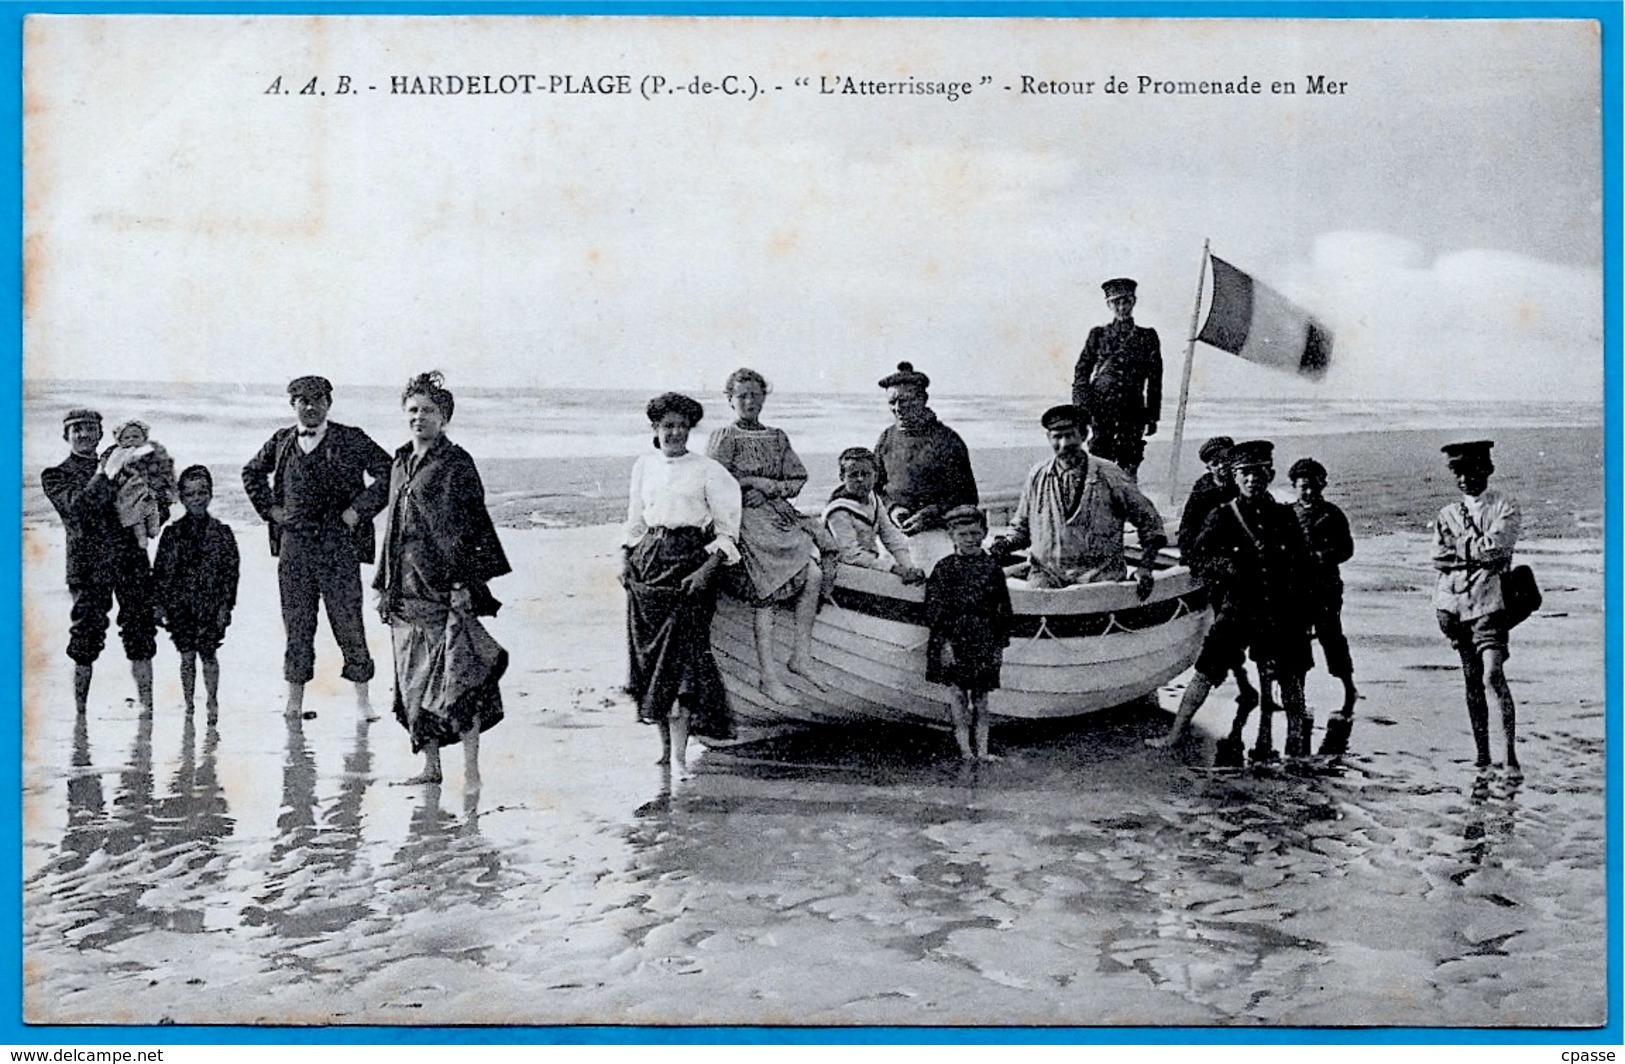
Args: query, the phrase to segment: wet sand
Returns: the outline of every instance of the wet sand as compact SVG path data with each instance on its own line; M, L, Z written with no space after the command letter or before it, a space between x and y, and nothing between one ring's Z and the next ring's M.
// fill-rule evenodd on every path
M818 732L696 757L696 778L675 783L653 764L658 744L623 695L622 611L610 528L502 531L522 571L493 586L507 606L490 628L514 653L504 722L484 737L482 790L465 795L460 751L448 749L443 787L391 787L419 767L395 721L359 721L324 623L308 705L318 716L292 727L283 720L274 571L259 528L238 526L244 562L241 604L221 657L224 675L219 725L183 716L173 650L161 644L156 712L141 716L116 645L101 661L84 727L72 715L59 527L25 530L24 1019L43 1023L543 1024L1592 1025L1606 1020L1602 555L1598 538L1535 539L1522 547L1548 594L1543 612L1516 632L1509 674L1520 705L1525 782L1475 772L1454 655L1433 627L1424 536L1407 530L1365 537L1348 567L1346 619L1363 696L1346 767L1325 776L1211 773L1212 735L1229 725L1231 688L1222 689L1197 718L1198 736L1174 752L1144 749L1168 714L1129 709L1064 726L995 729L996 765L962 771L946 734L878 729ZM376 702L388 706L387 638L372 624ZM1316 671L1309 690L1321 720L1336 702L1336 682ZM1182 680L1158 693L1165 711L1176 703Z

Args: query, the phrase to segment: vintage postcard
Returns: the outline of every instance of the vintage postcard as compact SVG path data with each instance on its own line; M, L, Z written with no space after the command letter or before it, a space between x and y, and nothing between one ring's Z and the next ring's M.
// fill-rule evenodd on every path
M1085 1040L1133 1029L1442 1029L1465 1040L1612 1029L1606 792L1605 545L1604 51L1597 19L1036 18L278 14L266 9L219 15L33 13L22 20L22 1020L28 1025L560 1026L1067 1027ZM1519 612L1524 565L1541 593Z

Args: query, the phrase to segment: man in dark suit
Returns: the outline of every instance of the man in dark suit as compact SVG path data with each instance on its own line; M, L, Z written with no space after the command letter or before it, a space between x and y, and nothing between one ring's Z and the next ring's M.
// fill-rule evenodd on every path
M1076 366L1073 387L1073 404L1088 412L1090 420L1089 452L1115 463L1134 479L1144 457L1144 438L1155 434L1160 415L1162 375L1160 341L1155 330L1134 324L1133 311L1136 304L1137 281L1118 277L1102 284L1105 298L1115 317L1111 323L1091 329Z
M279 559L278 579L286 639L284 673L288 686L287 714L301 715L304 686L314 675L314 640L319 602L325 601L329 625L345 659L341 675L355 684L360 709L370 711L367 687L376 670L365 639L360 563L373 564L375 553L374 518L385 506L391 457L360 429L328 421L332 395L331 383L321 377L305 375L287 386L297 424L279 429L243 468L244 489L258 513L268 522L271 551Z
M116 502L124 452L116 448L101 462L96 453L103 434L101 415L94 410L74 409L64 417L63 435L72 452L62 463L41 472L42 489L62 519L66 533L66 580L72 599L68 656L75 662L74 691L77 714L85 714L94 663L105 646L110 611L117 599L119 635L131 665L143 713L152 710L152 659L156 650L156 627L150 562L133 529L120 523Z

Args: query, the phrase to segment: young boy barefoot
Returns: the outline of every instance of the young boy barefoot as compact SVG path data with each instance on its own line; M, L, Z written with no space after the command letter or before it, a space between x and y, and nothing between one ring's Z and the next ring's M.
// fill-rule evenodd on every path
M987 531L984 515L974 505L953 508L944 517L956 553L940 560L926 581L925 610L929 630L927 681L952 686L952 710L955 735L962 759L990 761L987 692L998 687L1004 647L1008 644L1013 611L1002 568L981 546Z
M219 668L216 652L222 642L234 608L239 572L239 554L232 529L207 513L212 499L212 478L207 468L196 464L184 470L178 479L178 493L185 514L162 531L153 572L160 621L168 630L181 659L181 680L187 714L193 712L198 658L202 658L209 724L217 721Z

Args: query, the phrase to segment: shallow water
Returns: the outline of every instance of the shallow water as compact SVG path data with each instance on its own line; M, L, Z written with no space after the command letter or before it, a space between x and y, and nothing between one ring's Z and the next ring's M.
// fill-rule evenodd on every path
M508 684L509 719L485 737L483 790L465 795L460 752L448 749L445 787L391 787L416 766L394 721L361 722L339 689L311 691L316 720L287 725L270 696L230 685L219 725L183 717L170 684L150 717L117 698L127 680L108 669L88 722L31 700L25 790L25 1017L43 1022L582 1023L1588 1025L1606 1018L1600 560L1595 544L1527 550L1549 592L1543 614L1519 630L1509 671L1521 704L1526 782L1474 772L1453 657L1419 606L1415 536L1366 543L1350 568L1347 618L1364 695L1347 764L1315 775L1212 773L1210 738L1164 754L1142 746L1167 716L1128 709L1069 725L996 729L997 764L962 769L938 732L872 729L796 733L750 747L698 755L694 779L673 781L653 765L654 731L638 727L603 660L518 662ZM1228 724L1230 689L1221 689L1197 721L1209 734ZM1324 718L1336 685L1316 673L1310 691ZM612 607L589 605L586 620L614 636Z

